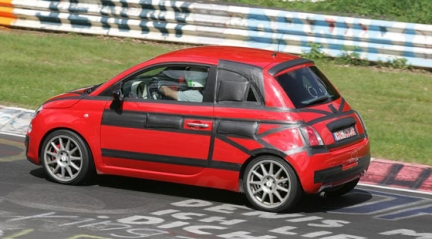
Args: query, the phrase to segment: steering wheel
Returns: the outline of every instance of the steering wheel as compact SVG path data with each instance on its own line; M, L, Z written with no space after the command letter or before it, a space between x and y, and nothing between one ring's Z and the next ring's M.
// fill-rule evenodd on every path
M151 82L150 82L147 88L147 95L149 99L160 100L160 99L164 99L164 95L159 91L158 81L153 81Z

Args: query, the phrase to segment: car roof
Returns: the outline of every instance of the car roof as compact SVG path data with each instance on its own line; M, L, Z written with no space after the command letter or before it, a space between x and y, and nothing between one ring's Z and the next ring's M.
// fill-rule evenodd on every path
M280 52L276 52L268 50L259 49L243 47L225 46L202 46L198 47L187 48L170 52L156 57L159 60L171 60L186 61L190 60L197 61L204 63L217 65L220 60L233 61L256 66L263 68L273 65L292 60L299 59L300 57L293 55Z

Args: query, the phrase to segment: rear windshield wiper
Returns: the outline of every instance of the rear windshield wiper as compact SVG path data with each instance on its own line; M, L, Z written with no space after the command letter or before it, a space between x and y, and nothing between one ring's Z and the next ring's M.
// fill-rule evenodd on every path
M308 100L300 102L305 105L309 105L317 103L325 102L331 98L331 95L326 95L328 94L324 95Z

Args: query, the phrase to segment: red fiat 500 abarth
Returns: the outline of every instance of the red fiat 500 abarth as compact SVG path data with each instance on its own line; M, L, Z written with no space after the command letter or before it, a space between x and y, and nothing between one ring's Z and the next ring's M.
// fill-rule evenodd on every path
M363 121L312 61L292 55L263 50L235 47L206 46L179 50L159 56L131 68L102 84L76 90L51 98L38 109L29 127L26 138L27 156L30 161L42 166L50 179L61 184L81 184L93 173L117 175L172 182L243 192L252 205L260 210L279 212L291 208L303 193L313 194L323 192L330 196L339 196L352 190L366 171L370 162L369 140Z

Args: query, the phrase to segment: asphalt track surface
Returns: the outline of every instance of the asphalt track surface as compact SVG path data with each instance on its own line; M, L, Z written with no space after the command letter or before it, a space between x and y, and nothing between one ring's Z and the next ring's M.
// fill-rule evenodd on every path
M334 199L317 196L305 196L294 211L282 214L265 213L252 209L243 195L232 192L138 179L110 176L98 176L92 184L83 186L65 186L48 181L42 169L26 160L23 137L2 134L0 138L0 237L21 239L40 238L48 239L121 238L252 238L268 239L273 238L319 238L323 239L380 238L432 238L432 193L419 191L395 189L363 183L350 193L340 198Z

